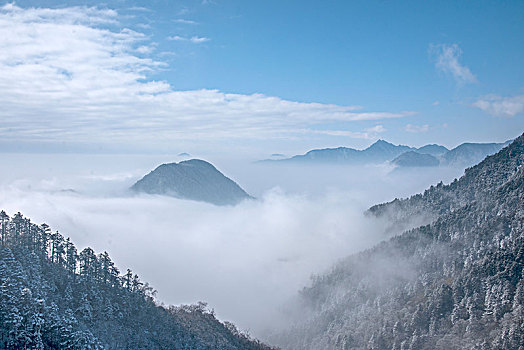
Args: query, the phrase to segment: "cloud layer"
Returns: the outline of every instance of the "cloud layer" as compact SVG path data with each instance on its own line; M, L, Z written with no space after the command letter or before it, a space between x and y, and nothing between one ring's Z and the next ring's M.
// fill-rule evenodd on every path
M165 67L164 63L147 56L154 50L154 45L145 34L120 26L117 11L75 6L61 9L22 8L9 4L0 8L0 31L7 34L0 37L0 97L2 125L0 135L4 141L100 142L163 145L195 140L205 141L230 139L259 140L300 137L308 133L314 134L330 123L377 120L408 116L412 112L359 112L359 107L289 101L260 94L247 95L226 93L214 90L177 91L168 82L151 80L152 74ZM348 136L370 134L362 129L349 131ZM195 43L202 42L207 38L184 38Z
M208 204L159 196L133 196L126 191L129 186L159 163L174 160L161 157L126 155L14 155L5 155L0 165L0 207L11 215L20 211L37 223L45 222L71 239L80 248L90 246L98 252L107 251L121 270L129 267L158 290L159 299L167 303L187 303L207 300L221 319L233 321L244 329L250 329L258 334L266 328L277 327L284 319L279 310L307 284L311 274L322 272L338 259L371 246L384 238L383 224L364 215L364 210L372 204L420 191L440 179L448 181L457 175L442 176L441 169L418 173L388 175L389 167L281 167L271 165L236 163L217 167L236 181L259 200L245 202L235 207L219 207Z

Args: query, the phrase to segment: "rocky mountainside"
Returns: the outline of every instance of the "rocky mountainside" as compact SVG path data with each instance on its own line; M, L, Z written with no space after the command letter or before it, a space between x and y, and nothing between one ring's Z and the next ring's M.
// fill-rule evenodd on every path
M177 163L163 164L159 166L154 170L135 183L131 188L132 191L153 194L157 194L173 196L179 198L208 202L217 205L233 205L237 204L243 200L251 198L240 186L217 170L213 165L205 161L196 159L193 159Z
M275 342L288 349L524 349L524 282L523 278L524 258L524 135L518 138L510 145L467 171L463 177L449 185L440 184L410 198L376 206L369 210L370 215L387 216L394 221L408 220L411 215L426 215L427 224L407 231L366 251L351 256L335 266L329 273L314 278L312 285L301 292L302 319L291 329L273 338Z
M218 321L212 310L208 309L205 303L176 307L162 307L155 302L153 289L129 270L121 274L106 252L96 255L90 247L79 252L70 240L65 238L58 232L53 233L46 224L36 225L19 213L10 218L3 210L0 214L0 328L0 349L206 349L253 350L270 348L241 333L230 323Z

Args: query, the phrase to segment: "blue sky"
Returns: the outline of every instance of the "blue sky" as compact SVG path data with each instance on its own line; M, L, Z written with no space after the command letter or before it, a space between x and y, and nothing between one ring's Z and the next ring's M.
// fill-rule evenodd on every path
M451 147L465 141L501 141L518 136L524 129L524 1L403 1L210 1L116 1L105 3L90 1L21 1L5 4L0 12L0 66L1 70L0 101L6 107L0 115L4 122L0 132L3 149L65 151L85 150L94 151L222 153L239 152L256 155L275 153L300 153L312 148L337 146L364 147L380 138L396 143L415 145L438 143Z

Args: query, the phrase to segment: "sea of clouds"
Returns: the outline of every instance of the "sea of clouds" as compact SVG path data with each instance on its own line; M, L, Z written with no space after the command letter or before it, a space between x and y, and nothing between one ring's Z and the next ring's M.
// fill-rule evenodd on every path
M73 240L79 249L90 246L97 252L107 251L122 271L129 267L158 290L158 301L167 305L207 301L221 319L233 321L241 328L259 336L286 321L281 311L309 281L311 275L321 273L343 257L369 247L386 238L384 231L385 223L365 216L364 211L372 204L415 193L441 180L450 181L462 172L456 169L398 172L387 166L347 167L343 166L290 166L226 159L215 161L217 167L257 198L234 206L215 206L210 204L161 196L131 194L128 189L135 181L161 163L181 159L164 155L97 155L3 154L0 169L0 207L12 215L19 211L37 223L45 222Z

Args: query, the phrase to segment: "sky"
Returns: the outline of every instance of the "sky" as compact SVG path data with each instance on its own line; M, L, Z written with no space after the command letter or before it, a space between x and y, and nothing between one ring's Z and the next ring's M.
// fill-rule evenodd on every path
M378 139L415 146L436 142L451 148L463 142L500 142L516 137L524 131L524 5L521 1L322 1L229 1L215 0L193 1L50 1L0 2L0 148L5 152L161 153L176 154L183 152L210 157L229 155L258 158L274 153L297 154L315 148L343 146L365 148Z

